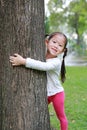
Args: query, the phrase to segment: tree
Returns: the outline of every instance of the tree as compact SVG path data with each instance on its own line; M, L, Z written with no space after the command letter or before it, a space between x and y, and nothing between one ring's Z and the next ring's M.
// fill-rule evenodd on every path
M50 30L60 30L60 27L65 26L66 26L67 23L68 32L71 34L76 33L77 37L77 44L80 44L82 41L84 32L86 32L87 31L86 27L87 29L87 2L86 0L82 1L84 0L70 0L69 4L67 5L69 6L66 6L67 0L63 1L65 0L54 0L52 1L50 0L48 4L48 8L50 13L49 19L50 25L52 29Z
M46 89L46 76L45 72L38 71L26 69L26 68L22 66L20 67L12 67L10 63L9 62L9 56L16 52L20 54L25 57L29 57L44 61L45 57L44 32L44 0L12 0L1 0L0 3L0 62L1 60L0 67L0 119L0 130L50 130L49 116L48 111Z
M77 52L77 54L81 55L85 55L86 49L86 45L87 47L85 40L84 41L84 36L86 36L87 28L87 0L69 0L71 1L65 0L60 0L62 1L58 0L49 0L48 5L48 7L50 14L48 18L50 29L49 27L50 32L55 31L61 31L61 29L64 33L69 35L68 39L69 39L70 48L72 47L71 51L72 50L73 50Z
M50 28L49 27L50 32L63 30L60 28L62 27L63 29L63 24L65 26L66 17L65 19L64 14L63 10L64 10L63 6L66 0L63 2L63 0L51 0L53 1L49 0L48 5L48 9L50 13L49 17L48 15L49 24Z
M86 16L87 12L87 1L86 0L82 1L84 0L75 0L71 2L70 3L69 7L68 7L64 10L66 10L65 13L66 11L69 12L67 16L67 22L69 27L71 28L73 32L77 34L77 44L81 44L84 32L87 30L86 27L87 29L87 14Z
M49 21L47 16L45 16L45 34L49 34Z

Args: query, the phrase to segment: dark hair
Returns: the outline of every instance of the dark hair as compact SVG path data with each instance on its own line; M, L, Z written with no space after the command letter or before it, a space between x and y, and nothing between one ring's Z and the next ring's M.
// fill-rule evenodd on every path
M66 35L61 32L55 32L49 35L47 34L44 36L47 37L48 41L49 40L54 36L58 34L64 36L65 40L65 44L64 51L63 60L62 61L60 74L62 83L64 83L64 82L66 78L65 73L66 73L65 62L65 57L67 54L67 46L66 48L67 44L67 39Z
M61 66L61 73L60 71L61 78L61 82L62 80L63 84L66 78L65 74L66 72L65 63L65 59L64 61L66 54L67 56L67 48L65 48L63 58Z

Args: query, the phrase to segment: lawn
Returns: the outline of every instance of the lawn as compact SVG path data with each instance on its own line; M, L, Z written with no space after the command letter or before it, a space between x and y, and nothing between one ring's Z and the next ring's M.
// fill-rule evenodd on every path
M64 84L63 84L65 91L66 98L65 99L65 109L69 124L69 130L87 130L87 66L83 67L79 66L81 67L67 67L66 69L67 73L66 74L66 78L67 78ZM59 130L59 121L57 119L54 111L52 105L49 105L50 116L51 126L52 126L58 130Z

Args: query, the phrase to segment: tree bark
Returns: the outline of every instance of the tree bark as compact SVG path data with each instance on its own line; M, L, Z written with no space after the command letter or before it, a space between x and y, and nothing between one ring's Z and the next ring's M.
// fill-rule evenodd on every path
M50 130L50 125L48 109L47 101L46 84L46 73L44 72L39 71L35 70L27 69L23 66L17 67L12 67L10 63L9 62L9 56L15 54L13 53L18 53L24 57L30 57L35 59L44 61L45 59L45 55L44 34L44 0L1 0L0 3L0 130Z

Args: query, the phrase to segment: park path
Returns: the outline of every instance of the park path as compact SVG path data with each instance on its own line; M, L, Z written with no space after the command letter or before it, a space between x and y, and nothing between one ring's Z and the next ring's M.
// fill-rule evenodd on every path
M67 55L67 58L66 56L65 62L66 66L87 66L87 57L83 57L77 56L76 55L73 51L71 54Z

